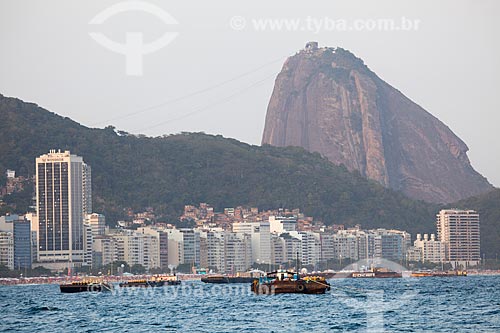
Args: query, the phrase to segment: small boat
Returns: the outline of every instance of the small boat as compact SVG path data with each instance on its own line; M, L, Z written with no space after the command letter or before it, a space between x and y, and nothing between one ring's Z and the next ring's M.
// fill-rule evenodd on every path
M365 271L343 272L339 272L332 277L337 278L400 278L403 276L402 272L396 272L383 268L373 268Z
M467 271L457 270L454 271L452 270L448 271L442 271L434 272L433 276L440 277L456 277L458 276L463 277L467 276Z
M216 275L209 275L211 276L206 276L202 278L201 279L202 282L207 283L223 284L230 283L252 283L256 278L252 277L240 276Z
M302 277L313 276L318 276L322 277L326 279L330 279L334 277L335 276L335 272L331 271L332 272L315 272L311 273L301 274Z
M63 293L91 292L97 292L110 291L113 289L112 285L106 282L102 281L95 281L89 280L91 281L82 280L84 281L71 282L73 283L60 284L60 291Z
M256 279L265 274L265 272L256 269L246 272L239 272L235 275L219 274L215 274L207 275L201 278L201 281L205 283L214 283L218 284L235 283L252 283Z
M165 285L169 286L176 285L181 285L181 279L180 281L176 275L169 275L167 276L163 276L159 278L163 280L161 281L164 281Z
M434 276L432 272L426 271L416 271L411 273L411 277L430 277Z
M265 276L256 279L252 282L251 289L255 294L269 294L292 293L315 294L324 294L325 292L330 290L330 285L323 276L308 276L301 278L299 274L295 272L291 272L283 270L277 270L279 271L269 273Z
M165 280L165 285L171 286L172 285L181 285L181 281L179 280L167 280L166 282Z
M175 276L170 276L166 277L160 276L155 276L151 279L142 279L125 281L118 284L121 287L137 287L141 288L154 287L162 287L166 285L168 286L173 285L180 285L181 281Z
M165 285L164 281L160 281L143 279L139 279L137 280L132 280L126 281L119 283L120 288L121 287L137 287L141 288L152 287L161 287Z
M412 272L411 276L414 277L452 277L463 276L467 276L467 271L464 271L459 270L455 271L422 271Z

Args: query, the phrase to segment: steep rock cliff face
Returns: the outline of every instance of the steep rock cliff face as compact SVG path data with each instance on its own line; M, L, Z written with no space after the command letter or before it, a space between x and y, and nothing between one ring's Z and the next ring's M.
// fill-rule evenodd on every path
M402 191L411 197L433 202L451 202L488 191L493 188L486 179L473 169L466 154L468 147L446 125L379 78L351 53L341 48L318 48L310 42L304 50L287 59L277 78L272 96L268 107L262 143L278 146L300 146L312 151L321 153L334 163L344 165L350 170L357 170L363 175L393 189Z

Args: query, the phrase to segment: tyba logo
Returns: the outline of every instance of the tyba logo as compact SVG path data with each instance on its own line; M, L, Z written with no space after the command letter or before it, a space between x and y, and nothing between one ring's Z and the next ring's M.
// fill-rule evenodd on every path
M141 76L143 73L143 56L157 51L166 46L178 36L178 32L165 32L161 37L150 43L144 45L142 32L126 32L125 43L121 44L111 40L103 34L98 32L90 32L89 35L98 43L104 47L114 52L125 55L126 59L126 74L133 76ZM100 25L110 18L118 14L125 12L144 12L156 16L166 24L178 24L178 22L168 13L158 6L146 2L138 1L125 1L113 5L107 8L95 16L89 23L92 25Z

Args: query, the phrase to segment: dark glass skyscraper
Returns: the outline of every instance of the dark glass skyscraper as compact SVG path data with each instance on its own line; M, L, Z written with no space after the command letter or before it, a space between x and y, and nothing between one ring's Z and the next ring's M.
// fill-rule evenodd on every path
M37 210L39 222L38 239L38 261L42 262L47 261L53 262L64 261L79 262L83 261L84 251L84 215L90 212L91 193L90 166L86 165L81 156L71 155L69 151L64 152L52 150L48 154L42 155L36 159L36 188Z
M13 233L14 241L13 239L14 253L14 268L22 270L23 269L31 269L32 259L31 246L32 248L31 239L31 222L27 220L17 220L13 222Z

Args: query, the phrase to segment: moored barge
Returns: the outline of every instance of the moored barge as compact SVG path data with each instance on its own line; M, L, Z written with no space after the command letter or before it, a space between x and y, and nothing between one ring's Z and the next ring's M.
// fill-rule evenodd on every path
M206 276L201 278L201 281L205 283L225 284L228 283L252 283L256 278L252 277L238 276L216 275L209 275L211 276Z
M251 286L252 291L257 294L272 294L291 293L314 294L323 294L330 289L330 285L324 277L316 276L308 276L303 278L302 279L298 273L281 270L278 271L266 274L267 275L254 280Z
M402 272L396 272L383 268L374 268L365 271L343 272L339 272L334 275L333 278L399 278L403 277Z
M456 271L419 271L413 272L411 273L411 277L460 277L467 276L467 271L462 271L458 270Z
M152 287L161 287L165 285L164 281L151 280L143 279L139 279L137 280L132 280L126 281L119 283L119 286L123 288L126 287L137 287L141 288Z
M119 286L124 288L129 287L147 288L150 287L162 287L166 285L168 286L173 285L180 285L181 281L175 276L166 276L168 277L160 276L155 276L150 279L142 279L132 280L126 281L119 283Z
M256 279L265 274L265 272L258 270L253 270L246 272L240 272L235 275L221 274L213 274L207 275L201 278L201 282L208 283L224 284L231 283L252 283Z
M109 284L103 281L87 281L78 281L64 284L60 284L60 291L63 293L68 293L89 292L97 292L110 291L113 289L111 284Z

